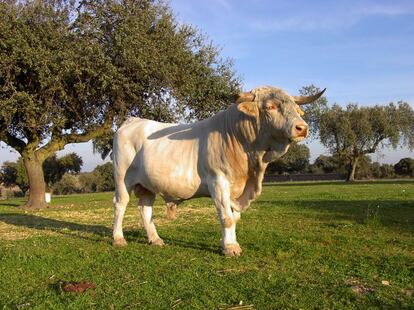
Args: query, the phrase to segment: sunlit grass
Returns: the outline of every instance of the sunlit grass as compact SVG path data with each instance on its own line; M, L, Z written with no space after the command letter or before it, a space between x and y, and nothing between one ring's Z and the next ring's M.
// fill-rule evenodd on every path
M220 255L220 229L215 210L209 199L191 200L179 206L176 221L166 220L166 209L161 200L156 200L155 219L159 233L168 246L161 248L148 246L134 200L128 206L124 224L128 247L120 250L111 246L112 204L112 193L104 193L55 197L49 209L35 212L25 212L16 207L24 202L18 199L0 201L0 304L7 308L53 308L72 309L95 308L135 309L196 308L220 309L243 305L245 309L316 308L391 308L414 308L414 182L384 182L380 183L289 183L265 185L262 196L243 214L238 229L238 240L244 251L241 257L229 259ZM80 294L62 292L60 282L82 280L96 283L96 289Z

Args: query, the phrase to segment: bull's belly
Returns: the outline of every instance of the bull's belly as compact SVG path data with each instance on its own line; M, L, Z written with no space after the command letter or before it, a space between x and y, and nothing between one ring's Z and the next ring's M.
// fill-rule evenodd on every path
M203 184L199 178L191 178L191 172L188 172L189 175L178 174L173 171L163 171L153 170L148 172L146 177L139 183L152 192L159 194L168 199L173 200L186 200L194 197L207 196L209 195L207 186Z
M185 200L193 197L204 196L208 195L208 191L206 183L198 174L198 167L197 158L182 148L177 148L168 152L167 155L156 159L154 155L154 149L151 149L152 156L147 156L147 153L143 158L141 167L143 174L140 183L149 190L171 200Z

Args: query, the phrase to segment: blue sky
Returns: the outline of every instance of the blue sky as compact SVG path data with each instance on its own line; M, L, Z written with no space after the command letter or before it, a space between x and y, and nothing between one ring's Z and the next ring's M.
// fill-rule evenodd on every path
M183 0L170 0L171 5L180 22L194 25L218 46L222 48L222 56L233 58L236 71L242 79L245 90L261 85L272 85L280 87L295 95L301 87L312 83L322 88L327 88L327 96L329 103L337 103L344 105L351 102L363 105L384 104L401 100L409 102L414 108L414 0L364 1L345 0L325 1L301 1L297 0L281 1L262 0L252 1L220 0L197 1ZM77 145L68 145L63 153L75 151L84 158L84 171L92 170L96 164L102 163L98 155L93 155L91 143ZM371 157L382 162L394 163L403 157L414 155L406 149L399 149L395 151L385 149ZM322 153L328 153L317 141L307 141L313 159ZM2 144L0 151L0 162L14 159L18 156Z

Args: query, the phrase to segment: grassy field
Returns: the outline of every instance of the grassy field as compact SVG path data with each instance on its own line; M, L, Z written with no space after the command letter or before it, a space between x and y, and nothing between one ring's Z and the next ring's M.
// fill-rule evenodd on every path
M220 255L220 229L215 210L209 199L192 200L179 206L176 221L166 220L166 209L158 199L155 208L155 219L159 233L167 245L163 248L148 245L133 199L127 211L124 228L129 246L122 249L116 249L111 246L112 193L106 193L55 197L49 209L28 213L17 208L24 201L16 199L0 202L0 308L36 309L192 309L196 308L207 309L328 309L367 309L371 308L414 309L414 181L345 184L341 183L291 183L265 185L262 196L242 216L238 229L238 240L244 251L240 258L226 258ZM63 292L61 283L82 280L96 284L96 289L80 294Z

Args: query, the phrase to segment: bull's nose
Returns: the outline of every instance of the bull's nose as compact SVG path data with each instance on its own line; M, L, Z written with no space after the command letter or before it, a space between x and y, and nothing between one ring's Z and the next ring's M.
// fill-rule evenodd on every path
M294 128L294 136L297 137L304 137L304 139L307 135L308 129L308 125L305 123L298 123L300 124L296 124Z

